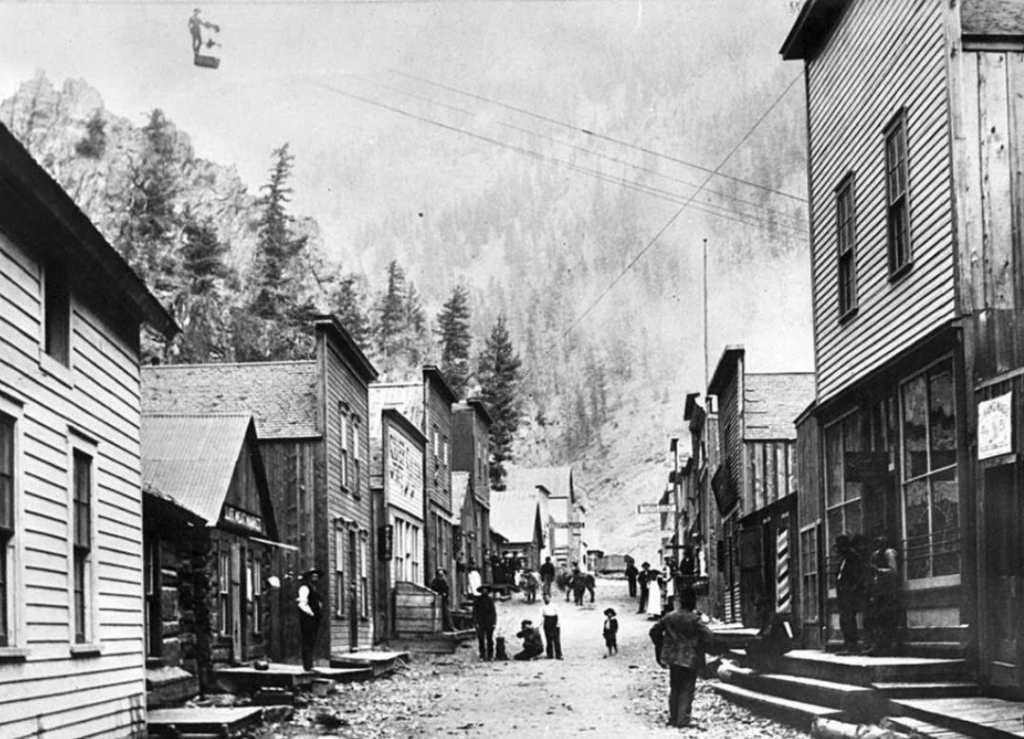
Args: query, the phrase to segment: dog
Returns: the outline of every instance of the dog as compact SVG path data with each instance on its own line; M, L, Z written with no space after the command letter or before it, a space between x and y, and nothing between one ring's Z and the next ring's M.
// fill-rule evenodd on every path
M495 642L495 661L508 661L509 659L507 652L505 636L497 636Z

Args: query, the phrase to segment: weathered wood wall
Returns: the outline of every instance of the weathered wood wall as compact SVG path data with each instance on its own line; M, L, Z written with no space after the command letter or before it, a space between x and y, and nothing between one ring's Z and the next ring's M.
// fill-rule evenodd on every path
M71 366L60 365L42 351L43 270L32 251L0 231L0 411L15 419L16 533L8 547L13 573L13 645L0 649L0 737L142 736L145 726L142 566L142 512L140 462L140 400L137 337L115 329L79 297L71 283ZM78 445L93 456L91 577L88 586L88 645L75 645L72 627L72 453Z
M819 404L841 392L843 388L956 316L951 185L952 168L945 49L944 3L936 0L908 3L859 1L850 3L822 52L807 64L810 175L814 241L812 263L813 299ZM895 282L890 280L888 261L884 137L884 127L901 108L906 112L909 173L909 207L912 268ZM856 249L857 315L842 322L839 317L835 188L851 171L856 173Z

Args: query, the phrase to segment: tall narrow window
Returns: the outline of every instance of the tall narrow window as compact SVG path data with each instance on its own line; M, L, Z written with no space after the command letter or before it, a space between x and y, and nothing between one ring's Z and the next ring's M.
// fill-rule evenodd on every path
M263 565L261 553L255 552L250 555L252 558L252 587L253 609L253 632L259 634L263 632Z
M335 528L334 535L334 544L335 550L334 565L335 575L334 579L335 595L335 615L338 617L344 617L344 595L345 589L344 556L344 530L341 528Z
M360 612L361 618L369 618L369 612L368 562L367 564L368 554L368 533L362 532L360 537L359 550L359 562Z
M91 493L93 457L78 449L73 452L73 531L74 535L73 558L73 578L74 606L73 610L74 638L76 643L83 644L89 642L89 625L90 576L92 537Z
M836 204L838 260L838 297L840 318L847 315L857 306L855 274L856 270L855 253L855 244L856 240L855 225L854 175L851 171L843 180L836 191Z
M841 533L862 533L862 515L861 502L863 495L863 482L849 472L856 467L854 459L865 450L860 413L856 412L825 428L826 498L827 531L830 542Z
M909 217L907 140L905 111L900 111L886 129L885 134L886 187L887 193L887 225L889 268L891 278L897 277L910 264L911 256Z
M358 496L360 493L361 462L360 457L360 418L354 414L351 418L350 431L351 481L351 488L354 495Z
M15 533L14 488L15 432L15 418L0 413L0 647L11 646L12 640L11 615L13 597L12 590L13 568L10 554L11 544Z
M811 524L800 532L801 615L804 622L818 622L820 618L819 604L818 553L818 531L817 524Z
M350 484L349 477L349 413L347 404L339 404L339 411L340 437L339 441L340 457L340 481L343 489L348 489Z
M906 575L909 580L960 573L960 518L957 467L957 423L952 364L947 360L904 383L902 390L902 465Z
M230 586L231 576L231 556L230 549L227 544L222 542L218 554L218 617L219 633L223 635L230 635L232 631L231 596Z
M70 295L66 272L56 264L51 263L46 265L44 272L44 349L47 355L63 365L70 366Z

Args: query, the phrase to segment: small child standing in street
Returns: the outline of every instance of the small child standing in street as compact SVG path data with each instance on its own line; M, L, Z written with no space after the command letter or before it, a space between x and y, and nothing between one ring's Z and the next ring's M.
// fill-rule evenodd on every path
M607 657L617 654L617 639L618 623L615 610L611 608L608 608L603 612L606 617L603 629L603 635L608 652Z

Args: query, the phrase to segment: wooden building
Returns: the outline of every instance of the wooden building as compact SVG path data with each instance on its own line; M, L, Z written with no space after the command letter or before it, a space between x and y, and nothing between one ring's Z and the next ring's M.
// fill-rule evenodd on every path
M812 221L812 274L818 382L816 403L807 432L820 436L821 460L815 475L823 495L818 519L802 521L808 540L819 526L818 542L831 543L840 530L888 537L900 552L909 650L968 655L991 691L1024 692L1024 563L1021 556L1024 510L1019 500L1022 376L1020 302L1024 296L1021 205L1022 120L1024 11L1019 4L988 0L901 2L806 2L783 47L784 58L803 60L808 94L809 174ZM829 561L819 552L819 569Z
M57 183L36 163L5 127L0 126L0 541L0 736L12 739L24 737L140 737L145 735L143 611L142 500L139 446L140 325L145 321L169 339L178 331L172 319Z
M317 645L315 659L327 661L332 651L344 652L373 645L374 579L373 535L374 523L369 484L369 410L368 387L377 372L338 321L331 316L315 320L316 346L314 359L302 361L144 367L144 408L149 412L247 412L253 415L282 542L298 548L296 568L273 573L281 579L284 594L297 588L296 578L303 570L316 567L326 573L320 584L328 625ZM277 661L296 661L299 656L297 609L284 607L282 614L285 639L280 653L270 655Z
M746 370L745 349L732 345L725 350L709 383L708 394L715 396L718 408L720 461L711 482L721 518L719 540L724 541L720 572L724 580L718 585L723 599L721 610L726 621L741 622L748 627L761 627L766 612L791 612L789 569L790 543L796 536L795 419L814 396L814 375L810 373L753 373Z
M404 394L389 386L374 384L370 386L371 487L375 498L375 516L378 523L378 561L381 565L376 584L378 601L381 605L376 614L378 638L384 639L393 634L399 618L397 614L396 586L401 583L424 587L430 578L425 570L424 553L424 517L426 490L426 437L395 403L404 399Z
M726 561L726 543L722 536L722 516L711 485L712 478L719 465L719 432L717 412L713 397L707 396L703 407L699 401L701 393L689 393L685 401L684 418L691 439L689 481L689 493L687 497L687 519L683 543L693 548L698 576L707 580L698 590L698 604L702 611L724 621L725 593L728 587L724 572Z
M541 563L544 540L540 506L536 490L506 488L506 490L492 492L492 514L491 521L494 545L494 556L500 560L509 559L518 559L519 568L538 571ZM511 573L505 572L505 578L512 585ZM499 579L495 573L495 582Z
M538 495L542 525L544 532L544 546L543 557L550 556L555 563L571 564L576 563L584 564L586 560L584 533L588 503L584 492L576 486L573 468L569 466L529 468L506 464L505 489Z
M477 569L485 581L490 578L489 568L490 497L489 448L491 418L483 401L476 397L453 405L453 449L452 472L453 510L458 521L454 540L456 567L453 586L460 595L468 592L468 570ZM456 475L460 471L467 478L456 483Z
M173 668L180 668L196 678L205 690L213 685L213 669L268 657L274 640L284 637L279 611L271 607L272 599L279 606L280 591L268 585L270 574L280 569L277 527L252 415L246 414L142 414L141 441L144 494L145 596L148 706L176 701L179 691L172 689L166 701L158 700L162 687L176 684ZM175 506L193 516L175 515Z

